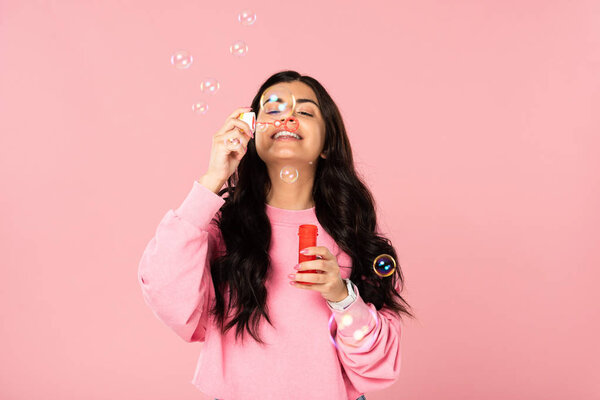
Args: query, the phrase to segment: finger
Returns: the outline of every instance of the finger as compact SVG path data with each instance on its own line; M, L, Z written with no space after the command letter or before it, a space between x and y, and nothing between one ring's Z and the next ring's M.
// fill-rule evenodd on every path
M229 151L229 154L233 154L235 159L238 161L240 161L245 155L247 151L246 147L245 147L240 143L237 148L234 149Z
M218 137L219 146L224 146L226 151L228 155L234 153L237 160L241 160L245 154L247 150L247 143L248 139L242 134L239 131L236 130L228 132L230 133ZM235 145L235 141L232 141L235 137L239 142Z
M326 261L321 259L317 259L319 260L310 260L302 262L298 264L298 270L296 271L316 270L321 271L325 274L330 268L326 263Z
M242 107L235 109L226 119L236 118L240 116L239 115L245 112L249 112L252 110L251 107Z
M235 131L243 133L246 140L246 142L253 138L251 129L249 125L245 122L241 120L237 119L230 119L226 125L224 132L226 134Z
M254 136L251 135L253 134L252 129L248 123L240 119L236 119L233 121L236 121L236 128L241 127L244 132L247 133L250 139Z
M314 255L321 256L321 258L325 259L329 259L333 256L326 246L313 246L313 247L309 247L305 248L301 251L301 254L308 255Z
M311 289L320 292L322 292L322 290L317 289L323 286L321 285L323 284L304 284L292 281L292 286L303 289Z
M229 120L232 121L225 126L231 124L232 129L215 135L214 140L222 144L227 143L227 141L236 138L240 141L240 146L237 148L233 148L233 151L236 151L239 147L243 147L246 149L251 138L246 134L242 132L243 126L239 127L235 126L236 122L233 120ZM229 151L232 151L227 145Z
M322 274L306 273L298 273L296 274L291 274L290 276L293 282L297 283L306 284L321 284L325 283L325 279Z
M237 115L233 115L235 116L231 118L229 118L229 120L233 120L241 123L241 126L238 123L238 126L242 127L243 127L242 131L248 132L248 134L251 138L253 133L252 129L249 124L245 121L239 118L242 115L240 114Z

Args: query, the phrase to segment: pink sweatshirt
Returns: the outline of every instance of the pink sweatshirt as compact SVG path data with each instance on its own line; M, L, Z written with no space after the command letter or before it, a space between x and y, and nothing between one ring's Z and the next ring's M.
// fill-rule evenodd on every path
M352 284L356 298L345 310L337 310L316 291L290 286L287 275L296 272L292 267L298 263L298 227L302 224L313 224L318 227L317 246L325 246L336 256L342 278L349 279L352 261L319 224L313 208L302 210L287 210L265 205L272 229L272 239L270 251L272 273L266 283L269 314L274 326L262 319L259 332L266 345L261 347L246 331L243 345L240 337L235 343L235 327L222 335L207 311L214 296L209 260L225 248L218 228L211 220L226 200L194 180L191 190L177 210L169 210L159 223L155 234L146 247L139 264L138 278L145 301L156 316L186 342L204 342L191 383L206 395L227 400L262 399L291 399L354 400L366 391L380 390L390 386L398 379L401 365L401 319L386 307L378 311L372 303L364 303L356 286ZM345 314L351 315L352 323L346 327L349 318Z

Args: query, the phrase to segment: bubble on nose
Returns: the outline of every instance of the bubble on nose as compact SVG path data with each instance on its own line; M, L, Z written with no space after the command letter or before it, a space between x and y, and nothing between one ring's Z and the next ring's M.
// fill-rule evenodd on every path
M220 84L216 79L212 78L206 78L201 81L200 87L201 91L205 93L215 94L219 89L220 88Z
M297 181L299 174L298 175L298 170L292 166L285 166L281 169L280 174L280 176L281 180L287 183L293 183Z
M242 25L247 26L254 24L256 20L256 15L253 11L249 9L246 9L241 11L238 15L238 20Z
M295 98L290 90L283 86L275 86L264 91L260 99L259 117L256 121L273 125L276 127L280 126L284 120L291 116L295 107Z
M200 101L198 102L197 102L192 105L192 109L195 114L201 115L206 114L206 113L208 110L208 104L204 102Z
M386 277L391 276L394 272L396 268L396 262L392 256L387 254L381 254L376 257L373 262L373 268L376 274L381 277Z
M248 51L248 47L246 43L241 40L239 40L235 42L230 46L230 52L231 54L236 56L241 57L246 55Z
M191 54L187 51L183 50L176 51L171 57L171 61L172 65L179 69L187 69L191 66L193 62L193 58Z

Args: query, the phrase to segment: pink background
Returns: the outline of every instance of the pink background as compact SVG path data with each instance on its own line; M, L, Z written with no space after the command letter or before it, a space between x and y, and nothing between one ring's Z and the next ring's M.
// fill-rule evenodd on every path
M342 111L357 163L377 201L380 223L397 249L406 280L405 294L419 320L406 320L402 338L402 371L398 382L388 389L367 394L367 399L600 399L600 323L599 266L600 172L600 3L589 1L370 1L234 2L171 1L0 1L0 147L2 279L0 341L0 399L206 399L190 382L202 345L185 343L158 321L143 301L136 270L144 248L167 209L177 207L208 166L212 136L234 108L248 105L261 83L272 73L290 68L322 81ZM196 59L189 70L178 70L169 63L172 52L188 49ZM216 77L222 86L214 97L200 92L201 78ZM229 44L243 38L250 48L243 59L229 55ZM238 11L252 7L258 19L251 27L237 23ZM199 99L210 103L207 115L194 115L190 106Z

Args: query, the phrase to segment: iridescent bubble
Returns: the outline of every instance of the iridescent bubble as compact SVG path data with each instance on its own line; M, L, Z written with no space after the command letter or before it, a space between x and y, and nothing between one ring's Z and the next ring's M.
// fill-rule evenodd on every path
M256 122L256 132L259 133L263 133L267 130L269 125L263 122Z
M277 128L281 125L283 121L289 117L293 113L295 106L295 98L291 91L284 86L279 85L270 88L264 91L260 99L260 107L256 122L258 122Z
M220 87L220 83L215 79L211 78L206 78L201 81L200 87L201 91L207 93L214 94L218 91Z
M285 166L281 169L280 174L280 178L285 182L290 184L295 182L298 178L298 173L297 169L292 166Z
M188 52L184 50L180 50L173 54L171 58L171 62L176 68L181 69L186 69L190 67L193 61L193 59L192 55Z
M376 274L382 277L386 277L391 276L394 272L396 268L396 262L393 257L387 254L382 254L377 256L373 262L373 268Z
M193 112L200 115L205 114L208 110L208 104L200 101L193 104L192 107Z
M256 21L256 15L252 10L246 9L241 11L238 15L238 20L241 24L246 26L251 25Z
M226 148L231 151L236 150L240 147L241 143L239 139L240 138L234 137L232 138L227 138L224 140Z
M233 43L230 47L230 53L236 56L245 56L248 50L248 47L245 42L240 40Z

